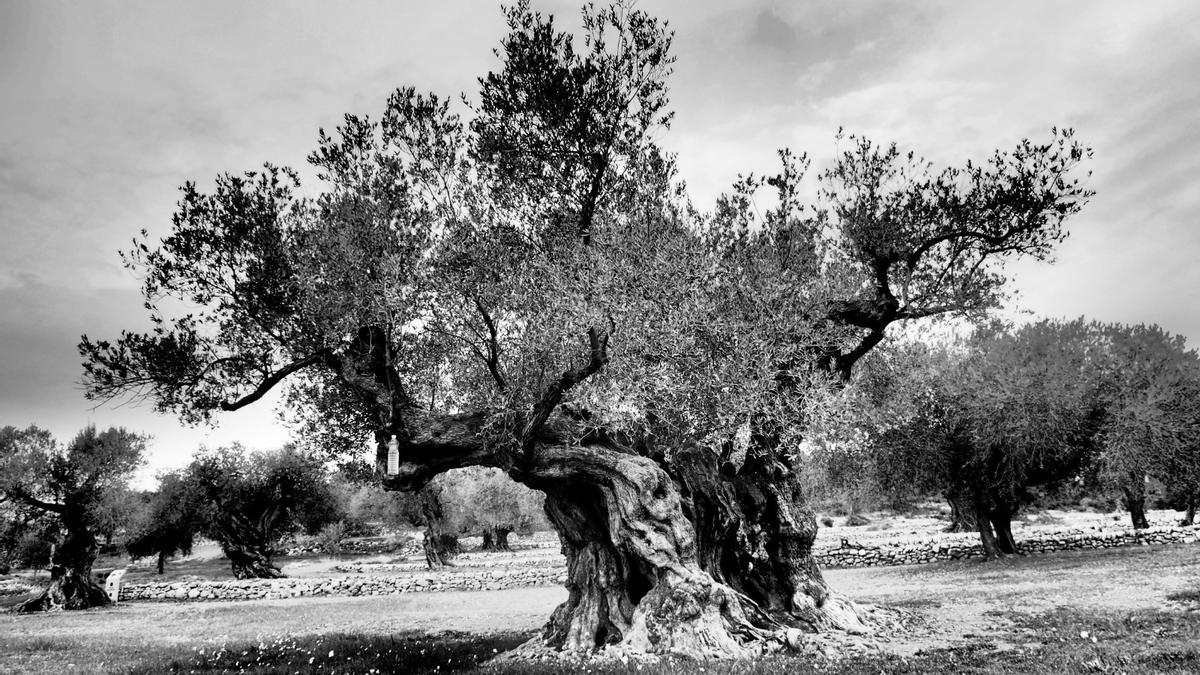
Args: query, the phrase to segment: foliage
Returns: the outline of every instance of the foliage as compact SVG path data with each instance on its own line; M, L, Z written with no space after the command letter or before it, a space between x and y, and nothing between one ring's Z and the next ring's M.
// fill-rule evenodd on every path
M343 521L340 521L332 523L326 524L316 536L319 549L324 553L328 555L335 555L341 552L342 543L347 536L346 527Z
M99 401L130 397L194 423L253 404L278 386L287 387L286 415L306 445L353 454L372 438L380 465L395 439L402 466L384 481L392 489L420 489L441 473L469 466L492 467L548 494L561 529L591 527L570 550L610 541L604 556L657 558L610 562L668 586L680 577L652 571L689 565L782 612L835 614L810 559L810 519L794 513L796 455L811 395L850 372L896 322L946 315L979 315L1003 299L1003 266L1015 258L1046 259L1065 235L1064 222L1091 197L1077 170L1091 153L1067 130L1052 129L1048 142L1023 141L978 163L940 170L909 152L850 135L808 200L808 157L783 150L779 175L741 177L710 213L696 209L657 139L672 121L667 99L672 37L666 25L627 2L583 10L583 33L577 40L523 2L508 10L496 68L484 76L467 124L443 97L398 88L377 118L349 114L332 132L320 131L308 160L322 184L302 192L297 172L268 164L260 171L219 175L210 189L185 183L169 234L156 243L144 230L123 260L144 279L142 291L154 328L108 340L81 339L86 395ZM565 629L570 611L563 611L563 640L615 637L595 612L581 619L597 629ZM633 463L657 487L606 491ZM597 581L588 592L629 584L620 597L648 597L636 575ZM618 541L662 531L681 537L677 548ZM725 451L747 426L753 441L739 457ZM715 522L722 541L684 521L690 517ZM583 501L659 499L664 508ZM616 601L618 623L632 624L633 602ZM780 549L790 553L770 567L754 562ZM756 195L773 189L773 207L759 210ZM601 509L613 519L570 518ZM727 556L712 550L740 537ZM579 609L600 602L571 595Z
M1117 488L1150 475L1163 483L1170 492L1184 494L1200 492L1200 360L1194 350L1188 349L1182 336L1172 335L1156 325L1127 326L1113 324L1103 327L1105 355L1100 396L1104 399L1105 416L1099 439L1101 451L1099 461L1101 477Z
M502 528L508 531L528 534L537 529L548 529L543 510L544 495L516 483L497 469L473 467L446 474L434 483L440 483L441 491L440 497L448 529L461 534L471 534L490 529Z
M78 521L83 526L95 529L111 519L106 502L125 488L125 484L132 472L141 464L146 439L124 429L110 428L101 432L93 426L86 427L68 444L60 447L46 431L33 426L22 431L11 426L0 429L0 493L9 501Z
M181 471L163 473L158 478L158 489L151 495L143 513L142 521L126 543L127 550L134 559L149 556L157 556L162 560L180 554L189 555L195 540L204 527L202 496L198 485Z
M40 531L36 530L27 531L16 542L10 558L16 567L34 569L44 569L50 566L53 543L57 533L54 529Z
M1062 323L1043 321L1012 329L995 324L978 328L972 335L939 345L909 343L874 354L856 380L818 415L816 466L825 470L819 477L837 486L857 485L858 489L902 501L933 492L962 497L968 505L979 495L990 504L1011 511L1031 498L1030 487L1075 478L1096 455L1096 437L1102 412L1097 394L1102 353L1096 325L1078 321ZM845 438L857 439L847 446Z
M674 176L673 162L652 140L671 120L666 104L670 35L659 22L624 4L585 12L583 48L522 2L506 13L510 33L500 44L501 69L482 78L479 105L468 129L439 97L398 89L377 121L351 114L333 134L322 131L310 159L326 188L314 200L299 197L296 172L268 165L260 172L220 175L212 192L185 185L170 235L154 246L145 232L124 260L147 278L143 289L156 327L146 334L124 333L117 342L82 340L89 397L147 397L159 409L196 422L249 403L294 374L289 409L303 436L343 450L360 447L367 432L397 423L395 407L482 412L499 448L529 445L530 435L557 408L587 409L591 426L676 442L728 434L763 411L795 418L793 395L777 396L779 377L804 380L814 353L837 356L843 370L877 342L886 323L948 312L981 312L1000 298L998 264L1015 255L1045 256L1064 235L1061 222L1089 197L1070 172L1089 153L1064 131L1044 145L1026 141L979 164L936 172L914 155L851 136L836 164L821 175L821 200L804 205L798 197L808 160L784 151L782 173L769 179L745 178L706 216L693 211ZM397 370L366 384L362 346L377 332ZM777 191L780 202L759 220L752 196L765 183ZM156 302L175 297L195 311L170 319Z
M224 545L272 548L284 538L299 532L315 535L326 525L340 519L335 499L326 482L323 464L317 459L287 446L278 451L248 453L237 444L228 447L201 451L186 469L179 488L188 502L195 499L200 509L199 521L203 532ZM178 522L189 524L197 521L185 518Z
M344 516L342 522L348 535L353 536L375 533L378 529L398 530L419 527L422 523L421 507L419 497L414 493L384 490L375 479L373 469L360 461L343 462L329 477L329 484L338 504L337 510Z
M973 336L940 346L916 342L892 347L874 354L851 386L818 408L812 431L815 487L848 495L886 495L895 502L934 492L950 495L980 490L1002 503L1017 504L1027 502L1035 485L1060 490L1055 484L1070 479L1079 490L1099 496L1103 483L1116 488L1140 484L1147 475L1159 480L1183 503L1200 481L1200 409L1195 405L1200 388L1200 363L1181 337L1172 336L1158 327L1076 322L1041 321L1015 329L992 324L977 330Z

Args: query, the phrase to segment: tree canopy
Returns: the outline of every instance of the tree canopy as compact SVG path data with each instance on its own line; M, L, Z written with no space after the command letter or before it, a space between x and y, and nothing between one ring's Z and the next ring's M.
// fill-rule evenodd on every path
M0 495L10 502L48 515L57 521L62 537L51 559L51 584L45 593L21 605L22 612L54 608L78 609L107 604L110 599L91 577L91 569L98 552L95 531L106 526L107 502L116 493L124 490L133 471L141 464L146 444L145 438L120 427L98 431L95 426L87 426L65 445L57 444L48 432L33 426L23 430L8 426L0 430Z
M847 135L833 165L817 173L817 198L802 199L808 158L783 150L777 176L743 176L710 212L695 207L656 138L670 123L671 35L664 24L628 3L583 10L583 34L576 39L522 1L505 12L508 29L466 122L439 96L401 87L376 119L350 114L336 130L320 132L309 160L322 184L316 196L301 197L297 172L279 167L218 176L211 191L185 184L169 235L156 243L143 231L124 261L141 275L153 330L80 343L88 395L99 401L132 396L194 423L252 404L278 385L290 386L288 406L301 441L350 449L372 434L382 470L391 438L400 444L400 469L386 484L412 490L451 468L492 466L548 494L547 509L569 553L572 595L546 634L549 645L593 648L617 640L657 650L736 650L738 641L785 624L862 626L845 602L836 602L807 558L815 525L797 504L795 455L809 382L845 377L894 322L938 315L982 313L1003 297L1003 264L1016 257L1046 258L1065 235L1064 223L1090 196L1076 168L1091 153L1066 130L958 168L938 169L896 146ZM647 647L633 613L675 626ZM701 614L674 614L684 594L707 593ZM753 432L745 453L728 441L749 424ZM755 195L770 189L774 206L759 210Z

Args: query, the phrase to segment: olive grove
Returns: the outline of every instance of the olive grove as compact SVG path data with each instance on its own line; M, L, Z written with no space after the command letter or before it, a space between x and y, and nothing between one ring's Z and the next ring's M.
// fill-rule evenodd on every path
M156 243L144 232L124 261L142 276L154 329L80 343L88 392L97 401L131 396L193 423L252 404L282 386L299 441L352 450L372 438L381 479L391 489L418 490L441 473L468 466L492 467L546 495L545 509L567 555L569 597L551 616L538 642L554 649L622 648L714 656L742 655L758 641L777 639L781 628L867 630L855 606L826 585L810 554L817 525L799 490L799 444L810 392L838 386L895 322L952 314L979 315L1003 297L1003 263L1017 257L1047 258L1066 234L1064 223L1090 196L1075 173L1090 152L1061 130L1044 143L1024 141L981 162L939 171L899 148L844 135L834 162L816 176L816 200L802 198L809 160L784 150L779 175L741 178L710 212L692 205L658 137L672 120L668 99L672 36L661 22L626 3L584 10L582 36L571 36L523 2L506 11L508 30L464 120L444 98L399 88L377 118L351 115L333 132L322 131L309 159L319 178L319 194L301 197L297 172L276 166L218 176L211 189L185 184L169 235ZM385 472L391 442L399 447L399 470ZM186 314L169 314L162 298L188 306Z

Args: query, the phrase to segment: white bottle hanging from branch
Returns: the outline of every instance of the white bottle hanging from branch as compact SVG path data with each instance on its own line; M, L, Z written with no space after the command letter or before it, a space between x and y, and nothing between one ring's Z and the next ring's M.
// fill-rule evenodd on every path
M387 467L386 470L388 476L396 476L399 472L399 444L395 435L392 435L388 443Z

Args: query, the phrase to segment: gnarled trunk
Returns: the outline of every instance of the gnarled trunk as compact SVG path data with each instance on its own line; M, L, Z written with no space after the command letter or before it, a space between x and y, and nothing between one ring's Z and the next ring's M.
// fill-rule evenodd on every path
M1190 526L1194 524L1197 504L1197 497L1195 493L1190 493L1187 499L1184 516L1181 521L1181 525L1186 526Z
M482 530L482 550L493 551L511 551L507 536L511 533L512 528L501 525L494 526L485 526Z
M568 600L556 609L541 636L527 646L532 649L594 650L608 646L655 653L679 653L698 657L745 656L749 642L781 644L785 628L867 630L854 604L829 589L815 566L811 548L817 530L813 514L799 505L798 479L789 457L755 453L753 460L731 462L704 448L681 449L667 456L632 448L602 434L580 440L570 419L556 418L546 425L533 452L517 454L489 448L472 415L438 417L406 430L399 471L384 480L391 489L417 489L448 468L477 464L503 467L517 481L546 493L546 513L559 534L567 565ZM386 458L386 447L380 442L379 462Z
M271 513L265 514L256 519L240 513L224 512L213 523L215 537L220 545L224 554L230 561L233 574L238 579L267 578L281 578L285 576L282 572L272 561L273 552L267 524L271 519Z
M221 542L222 550L231 563L233 573L236 579L269 578L281 578L285 577L281 570L272 562L270 547L236 542Z
M425 524L423 546L427 567L431 568L453 565L452 560L459 552L459 543L456 535L447 531L443 524L444 515L437 487L427 487L421 491L422 507L422 514Z
M546 513L559 533L568 566L567 581L568 599L555 610L540 639L545 645L562 650L593 650L611 644L639 651L683 654L700 658L743 655L746 640L764 636L775 624L732 588L717 581L699 565L693 524L686 518L675 482L651 459L609 448L573 448L542 451L529 484L546 492Z
M1000 545L990 517L991 509L987 498L983 490L976 488L973 500L973 506L977 527L980 537L982 549L986 560L994 560L1000 558L1005 554Z
M1144 478L1137 475L1131 475L1122 488L1123 505L1129 514L1134 529L1147 529L1149 525L1145 512L1145 489Z
M1011 524L1013 513L1013 509L1003 505L999 505L992 508L987 516L995 532L997 545L1000 551L1006 554L1017 554L1019 550L1012 533Z
M816 516L805 506L794 461L788 456L752 446L743 457L721 459L709 448L694 448L681 453L672 464L684 489L685 508L698 533L698 555L703 570L747 597L782 625L810 630L836 629L862 633L867 630L853 604L827 586L813 558L812 548L817 532Z
M975 532L978 526L972 501L969 491L962 489L946 490L943 494L950 507L950 523L943 531L950 533Z
M96 538L85 528L68 529L64 542L55 549L51 562L51 584L43 593L23 603L15 609L19 612L33 612L60 609L84 609L108 605L110 600L105 590L92 576L92 569L98 550Z

